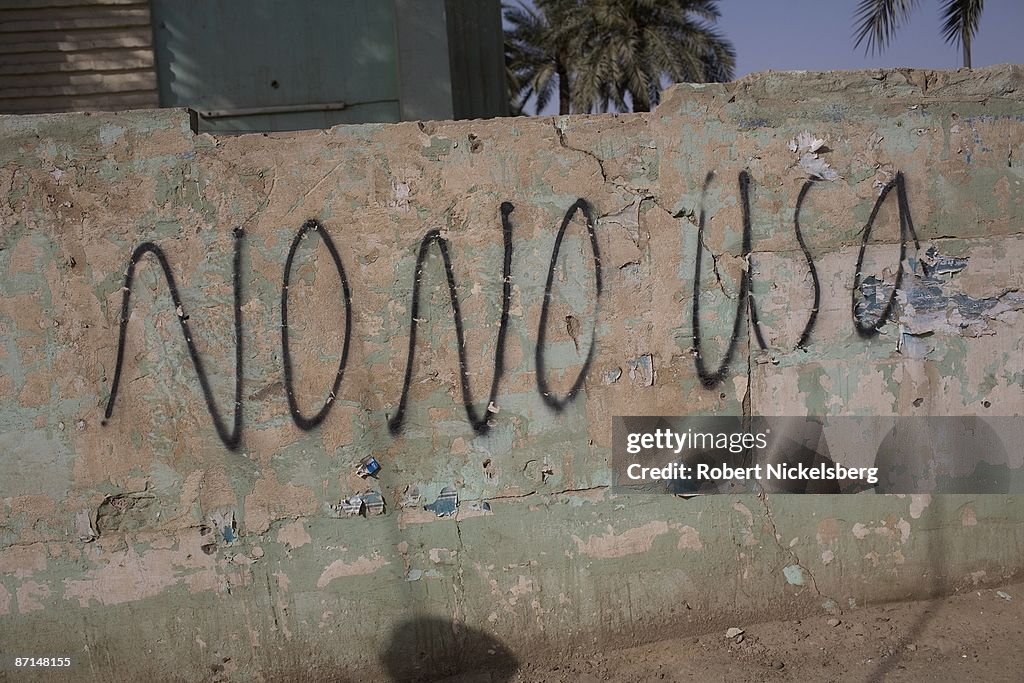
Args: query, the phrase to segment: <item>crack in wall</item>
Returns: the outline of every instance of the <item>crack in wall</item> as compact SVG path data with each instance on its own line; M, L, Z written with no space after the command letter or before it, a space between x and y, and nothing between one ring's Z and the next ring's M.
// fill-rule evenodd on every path
M269 606L275 633L281 632L281 630L276 602L273 590L271 583L269 570L263 572L264 574L266 588L269 602Z
M731 300L735 300L735 297L729 294L726 290L719 269L719 259L724 255L715 254L706 243L703 233L700 237L700 241L703 248L712 258L712 269L716 279L719 288L726 297Z
M603 160L591 151L569 145L567 141L565 131L562 129L557 120L554 120L553 125L555 130L561 147L567 149L583 154L591 158L597 163L600 174L604 183L609 183L609 179L605 169Z
M810 586L818 597L822 597L830 601L838 606L838 602L831 597L822 593L818 585L815 577L808 567L803 564L798 556L791 548L783 546L779 539L780 535L772 512L768 502L768 494L762 490L757 496L764 508L764 515L771 527L771 535L774 543L780 551L789 555L793 564L800 568L801 572L807 576L810 580Z
M453 519L455 525L458 542L456 575L453 581L453 620L454 624L460 624L464 618L466 607L465 581L464 574L464 557L466 549L457 512Z
M577 488L569 488L557 491L549 492L543 492L535 490L520 494L510 494L487 497L487 501L523 499L538 496L543 496L552 497L577 493L585 493L603 490L611 490L611 485L601 485L595 486L576 489Z
M673 212L667 208L662 200L648 189L633 186L620 180L609 177L602 158L592 151L569 144L566 133L557 120L553 124L561 147L576 152L592 159L596 162L603 182L611 185L617 189L639 197L641 202L649 200L668 215L677 218L684 216L693 212Z

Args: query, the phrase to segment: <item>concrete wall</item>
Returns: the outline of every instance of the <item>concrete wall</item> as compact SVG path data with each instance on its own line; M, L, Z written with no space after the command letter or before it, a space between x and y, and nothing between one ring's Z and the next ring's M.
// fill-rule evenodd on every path
M1024 114L1021 68L1001 67L966 73L912 71L761 75L728 85L676 87L653 114L340 127L329 131L225 138L191 134L185 111L0 118L2 241L0 245L0 652L73 657L70 680L121 678L263 680L292 675L333 680L338 668L372 677L458 652L535 659L568 647L641 641L759 618L828 610L1000 582L1024 568L1024 501L1018 496L616 496L609 492L611 417L618 414L1020 415L1023 411ZM901 210L921 241L920 258L931 245L953 272L927 275L909 257L893 309L873 333L898 269ZM733 336L743 265L749 260L764 350L746 314ZM384 496L385 514L348 517L341 501L370 488ZM872 225L859 288L870 304L854 318L850 306L862 231ZM812 326L814 283L793 226L800 192L799 226L820 285L820 306ZM445 486L458 492L457 515L438 517L435 501ZM371 452L383 464L378 481L360 479L353 470ZM697 301L703 378L696 369L693 313ZM287 345L282 345L282 300L287 303ZM931 287L934 306L910 296Z

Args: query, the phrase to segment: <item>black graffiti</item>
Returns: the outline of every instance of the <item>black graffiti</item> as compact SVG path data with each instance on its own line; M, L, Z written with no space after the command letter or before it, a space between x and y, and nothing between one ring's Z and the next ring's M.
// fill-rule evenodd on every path
M751 269L749 263L749 258L751 247L751 227L749 207L749 174L743 170L738 177L743 217L742 256L746 263L740 280L739 291L731 336L721 362L714 372L708 372L703 358L699 302L700 282L706 214L704 204L704 197L710 184L714 177L714 172L709 172L706 176L702 191L702 197L699 218L693 282L692 316L694 363L699 378L704 388L713 388L723 381L739 341L743 315L751 287ZM756 321L756 309L751 305L752 322Z
M765 350L769 347L763 336L758 315L755 301L753 271L754 267L752 252L752 232L750 212L750 201L749 196L750 180L749 175L746 171L742 171L739 177L743 230L743 253L746 271L748 288L747 292L751 324L760 349Z
M801 209L806 196L813 185L814 181L806 181L802 187L799 193L794 214L794 230L797 240L807 262L813 285L813 304L807 320L796 345L796 349L805 349L816 321L819 312L821 291L819 278L812 255L803 237L799 221Z
M340 256L327 230L317 220L307 220L301 227L292 242L288 253L284 270L281 298L281 340L285 390L292 418L295 424L301 429L307 431L319 425L326 418L334 404L341 384L347 364L352 328L352 307L350 286ZM293 368L290 350L288 316L289 286L294 257L300 243L310 231L316 232L322 239L330 255L341 281L342 289L342 298L345 308L345 329L339 365L330 391L322 407L313 417L306 417L301 413L295 396Z
M743 231L742 236L742 256L745 262L744 274L741 279L732 336L722 361L715 373L709 373L703 359L700 324L699 291L705 221L703 198L711 181L715 177L713 172L708 172L702 192L702 205L699 220L693 296L693 330L695 367L703 386L713 388L723 381L739 340L744 302L749 309L750 320L757 343L762 350L769 349L761 328L754 291L752 248L752 229L750 205L750 177L746 171L741 171L738 177L741 205ZM808 180L802 187L798 197L794 217L794 232L808 265L814 288L814 304L795 348L804 348L816 321L820 302L820 284L812 256L803 238L799 223L799 215L804 199L814 182Z
M504 359L511 295L511 264L513 247L510 215L515 207L509 202L503 202L500 208L504 250L503 261L503 285L500 319L496 343L492 378L487 406L482 414L477 412L471 394L468 373L463 324L456 285L447 243L438 230L432 230L425 235L421 242L414 270L408 351L402 391L398 408L388 422L389 429L394 436L402 430L412 377L419 319L420 290L424 264L431 246L436 243L442 257L447 280L455 328L462 396L467 417L476 433L485 434L489 429L488 409L496 401L500 380L504 373Z
M111 417L117 396L122 374L130 308L130 299L136 265L148 252L155 256L163 272L191 359L197 375L208 410L219 438L229 450L235 451L240 445L242 430L242 385L243 363L240 271L242 228L233 230L234 242L233 279L235 350L235 391L233 424L230 431L225 425L212 393L202 360L194 343L175 278L164 253L160 247L151 242L140 244L131 255L124 280L118 345L114 377L104 416L103 425Z
M904 263L908 236L913 237L915 248L920 249L919 241L913 225L906 193L903 172L898 172L894 180L888 183L882 190L872 210L864 229L856 265L852 293L852 315L856 331L863 337L871 337L877 335L890 316L893 308L897 291L900 289L904 272ZM899 263L893 288L885 306L875 322L866 324L858 313L858 294L861 286L863 261L868 240L876 217L887 196L894 187L896 188L900 228L900 244Z
M546 330L552 294L553 280L559 254L566 229L573 218L578 211L583 213L592 250L595 284L595 300L599 301L602 290L601 257L595 231L595 222L592 209L587 201L580 198L567 211L555 239L546 281L538 329L535 355L536 377L536 385L544 403L557 412L562 411L575 397L584 383L593 359L596 345L596 335L597 301L594 308L595 323L592 328L588 354L573 384L566 394L560 398L552 391L547 382L544 355L546 344Z
M324 422L337 398L344 379L352 337L353 319L351 288L339 251L325 227L313 219L303 223L292 241L284 267L281 295L281 341L285 392L293 421L301 430L311 430ZM557 412L564 410L578 395L586 380L596 353L596 324L603 284L601 260L593 208L581 197L566 212L554 240L545 284L535 347L536 387L545 405ZM318 234L326 246L341 281L340 296L345 308L341 356L326 400L316 413L307 417L297 405L289 323L290 278L300 243L312 232ZM863 231L853 282L852 313L856 330L863 337L874 337L891 317L904 275L908 240L920 248L909 207L903 173L899 173L879 193ZM555 271L568 227L578 212L584 216L593 259L594 293L594 318L587 355L567 393L560 396L550 388L545 357ZM513 241L510 215L515 207L508 201L500 205L503 248L501 308L487 408L480 411L473 401L469 379L463 319L447 240L436 229L425 234L420 243L414 271L408 350L401 396L396 411L388 420L389 430L396 435L401 431L407 409L415 359L423 272L430 249L436 244L443 262L455 328L462 398L468 420L476 433L486 433L490 425L490 407L496 400L505 369L505 352L511 302ZM162 249L151 241L138 245L131 255L125 274L115 372L102 424L111 418L122 378L132 291L136 266L148 253L154 256L161 267L209 413L218 436L228 449L236 450L241 443L243 354L240 267L243 230L234 230L233 275L235 352L234 419L229 427L216 404L203 361L195 347L174 274ZM705 196L716 174L709 172L704 179L698 224L692 296L693 363L702 386L712 388L723 382L737 350L747 310L757 343L763 349L768 347L761 331L754 294L750 174L744 170L737 175L742 215L742 257L744 261L730 338L719 364L712 371L704 360L701 322L700 291L706 224ZM867 245L880 209L894 188L897 199L900 225L900 259L892 291L877 318L867 321L869 310L862 303L863 265ZM799 191L793 217L794 231L813 283L813 304L795 348L807 348L821 306L821 284L813 257L800 227L801 212L814 181L806 181Z

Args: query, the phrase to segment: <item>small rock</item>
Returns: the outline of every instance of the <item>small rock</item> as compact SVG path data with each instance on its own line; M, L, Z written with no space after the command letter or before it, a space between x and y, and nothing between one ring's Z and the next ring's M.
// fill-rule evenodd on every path
M257 546L252 548L251 553L250 553L252 557L258 559L264 557L264 551L261 547Z
M827 625L831 627L836 627L838 626L842 623L840 619L834 617L827 620Z
M913 644L907 644L906 647L907 650L912 652L917 650L917 646Z
M776 660L772 665L774 669L778 670L782 670L785 666L784 662L781 660Z
M1001 598L1007 601L1011 601L1012 597L1007 593L1003 591L996 591L996 595Z
M736 638L744 633L744 630L736 627L730 627L726 633L726 637L731 639Z

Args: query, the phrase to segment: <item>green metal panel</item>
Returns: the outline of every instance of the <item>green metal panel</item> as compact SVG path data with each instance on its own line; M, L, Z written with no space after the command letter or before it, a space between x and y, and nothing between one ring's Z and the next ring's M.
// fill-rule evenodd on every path
M205 0L201 2L181 2L177 0L151 0L161 106L190 107L200 112L199 129L219 132L285 130L328 127L340 123L400 121L396 34L393 2L378 0Z

